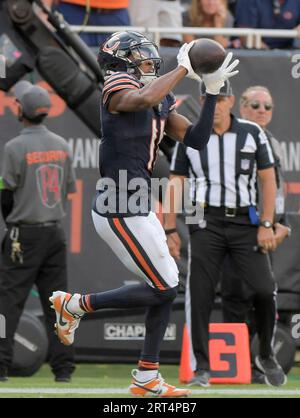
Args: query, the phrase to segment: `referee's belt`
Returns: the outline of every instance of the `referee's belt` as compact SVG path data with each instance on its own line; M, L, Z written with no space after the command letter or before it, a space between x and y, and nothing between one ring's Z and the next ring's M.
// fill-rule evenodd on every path
M220 207L210 206L206 206L204 209L204 213L207 214L211 214L211 215L227 217L232 218L239 216L242 216L249 215L249 207L233 208L226 207L222 206Z
M48 222L27 224L25 223L7 224L8 227L13 227L26 228L45 227L50 227L59 226L61 222L57 221L48 221Z

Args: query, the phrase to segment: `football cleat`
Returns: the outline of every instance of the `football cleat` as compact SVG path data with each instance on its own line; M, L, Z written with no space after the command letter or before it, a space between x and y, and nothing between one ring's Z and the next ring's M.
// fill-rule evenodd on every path
M67 308L68 303L73 297L78 298L82 297L78 294L73 295L60 291L55 291L49 299L52 305L51 307L55 310L56 315L55 332L62 344L69 346L73 344L75 332L79 325L81 319L83 315L79 315L71 313Z
M136 379L137 369L134 369L132 372L133 379L132 383L129 388L129 393L136 397L152 397L167 398L186 397L191 394L191 391L187 389L180 389L166 383L160 374L154 379L150 380L146 382L140 382Z

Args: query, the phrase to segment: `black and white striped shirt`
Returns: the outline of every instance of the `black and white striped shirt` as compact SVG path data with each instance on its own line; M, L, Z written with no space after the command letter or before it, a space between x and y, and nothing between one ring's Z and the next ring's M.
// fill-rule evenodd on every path
M270 144L264 132L257 124L244 120L232 117L232 123L230 128L224 135L220 136L215 133L212 134L206 148L201 152L178 143L175 148L171 165L171 173L191 178L190 196L192 201L217 207L224 206L230 208L235 208L251 206L257 206L258 202L257 171L269 168L274 166L274 158Z

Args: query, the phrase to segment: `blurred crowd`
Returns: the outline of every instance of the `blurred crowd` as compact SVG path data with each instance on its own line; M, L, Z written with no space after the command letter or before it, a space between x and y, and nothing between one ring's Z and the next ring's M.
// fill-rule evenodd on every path
M287 29L297 30L300 39L300 0L155 0L43 0L47 5L61 12L69 23L73 25L112 26L123 26L171 28L173 32L162 35L161 46L178 46L184 42L188 42L198 37L192 34L180 34L180 27L207 28L228 28ZM289 49L299 47L299 39L285 38L263 38L262 49ZM236 48L246 48L246 39L220 36L212 37L225 47ZM108 34L98 33L81 33L82 38L90 46L97 46L104 41ZM173 30L178 28L178 32Z

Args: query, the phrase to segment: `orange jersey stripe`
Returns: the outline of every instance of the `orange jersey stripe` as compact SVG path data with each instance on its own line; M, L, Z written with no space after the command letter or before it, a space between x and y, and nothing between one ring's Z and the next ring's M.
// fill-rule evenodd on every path
M104 86L103 91L103 92L107 92L110 88L119 83L125 83L136 86L138 88L140 88L140 85L132 80L127 78L121 78L123 79L118 79L110 81L109 83Z
M109 83L112 80L117 78L118 77L125 77L131 80L133 79L131 78L133 77L128 74L129 73L122 72L116 72L115 74L111 75L106 79L105 83ZM135 80L133 80L133 81L137 81Z
M131 85L124 85L122 86L117 86L108 91L104 96L103 101L104 105L105 104L109 96L112 92L121 90L126 89L131 89L138 90L137 88Z
M126 232L117 218L114 218L113 221L114 225L115 225L119 232L127 242L133 252L141 264L143 268L151 279L156 285L158 289L162 290L166 290L166 289L161 283L149 266L137 247L136 246L130 237Z

